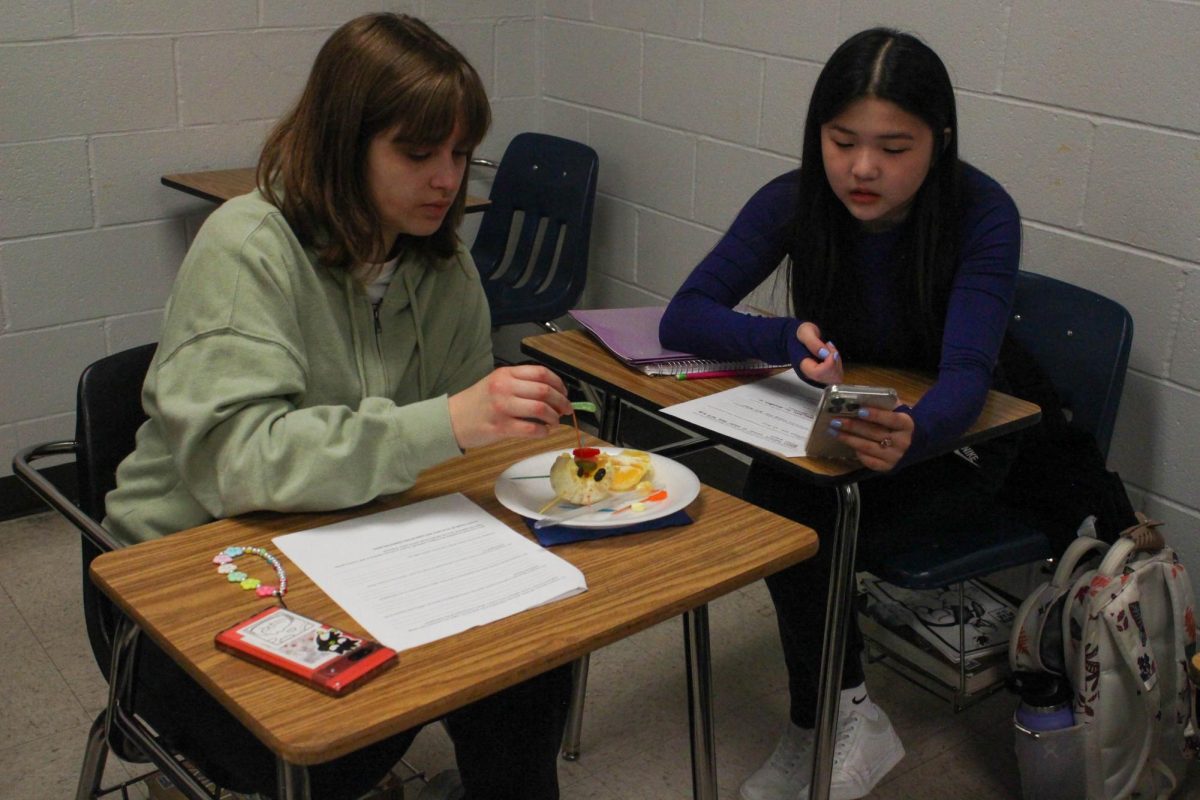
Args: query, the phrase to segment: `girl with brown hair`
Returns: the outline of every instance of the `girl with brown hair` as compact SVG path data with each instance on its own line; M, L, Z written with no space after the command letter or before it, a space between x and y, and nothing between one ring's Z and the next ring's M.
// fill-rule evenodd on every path
M455 232L464 208L469 158L491 124L488 100L477 73L459 52L418 19L375 13L350 21L333 34L318 53L302 97L268 137L258 166L258 191L228 201L207 219L187 254L168 303L159 345L144 386L143 401L148 416L108 498L106 526L126 543L146 540L251 510L318 511L348 507L409 488L422 470L476 447L510 437L541 437L571 409L565 387L556 375L536 365L493 369L489 310L471 257ZM569 668L558 668L452 713L446 717L467 798L557 799L556 758L570 685ZM274 794L274 756L157 648L145 642L138 663L138 710L216 781L234 790ZM313 797L356 798L376 783L409 747L415 729L310 770ZM453 786L437 797L462 797Z

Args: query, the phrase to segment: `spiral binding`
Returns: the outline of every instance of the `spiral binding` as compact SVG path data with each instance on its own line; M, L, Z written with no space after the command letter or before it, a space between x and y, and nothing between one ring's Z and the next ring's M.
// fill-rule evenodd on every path
M757 359L726 361L703 359L682 359L669 361L657 362L640 366L642 370L646 375L657 376L674 376L681 373L686 374L698 372L744 370L766 370L785 365L773 365Z

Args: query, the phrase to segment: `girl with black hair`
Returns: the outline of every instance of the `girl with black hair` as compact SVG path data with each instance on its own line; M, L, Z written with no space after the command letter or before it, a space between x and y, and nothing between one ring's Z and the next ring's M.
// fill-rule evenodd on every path
M990 388L1007 388L997 362L1014 294L1020 247L1020 220L1015 204L997 182L958 158L955 98L946 68L933 50L912 35L878 27L853 36L836 50L818 77L807 113L800 169L771 180L750 199L731 227L680 288L663 317L659 334L664 346L724 360L754 357L770 362L791 362L802 377L817 384L841 382L844 359L936 372L936 381L917 405L890 410L864 409L857 418L812 435L835 437L851 446L864 466L886 475L861 484L860 552L871 557L914 544L930 531L969 520L994 500L1016 447L1008 440L977 448L973 463L952 454L923 461L927 454L941 451L976 420ZM818 556L766 579L776 610L789 678L790 720L774 753L740 788L745 800L806 797L810 773L829 568L827 547ZM861 660L862 641L853 623L844 667L831 796L836 800L864 797L903 756L904 749L885 713L867 697ZM834 529L836 503L832 490L802 485L757 462L747 478L746 498L828 534ZM734 307L787 259L792 317L762 318L736 313Z

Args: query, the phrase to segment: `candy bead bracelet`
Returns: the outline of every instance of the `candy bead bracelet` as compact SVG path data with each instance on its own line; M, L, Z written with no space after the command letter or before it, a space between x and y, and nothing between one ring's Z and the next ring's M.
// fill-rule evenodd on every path
M281 601L287 590L287 578L283 567L279 560L264 548L253 546L229 546L216 555L211 561L217 565L217 572L225 576L228 582L239 584L243 590L254 590L259 597L277 597ZM236 567L233 560L246 553L257 555L269 563L278 575L278 586L263 584L259 579L251 577Z

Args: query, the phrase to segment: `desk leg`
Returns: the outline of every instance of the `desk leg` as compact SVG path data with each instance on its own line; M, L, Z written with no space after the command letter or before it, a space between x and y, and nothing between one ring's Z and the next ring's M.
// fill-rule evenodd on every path
M846 650L847 631L852 611L855 579L854 567L857 542L859 514L859 490L856 482L837 487L838 513L833 537L831 570L824 635L822 664L819 687L810 800L828 800L830 789L843 662Z
M687 654L687 679L694 800L717 800L714 724L712 714L711 661L707 605L701 605L683 615L685 646Z
M601 414L599 435L601 439L613 445L619 445L617 438L619 434L621 407L621 401L616 392L610 390L604 392L604 399Z
M572 692L568 709L568 716L561 749L561 757L567 761L575 761L579 759L584 705L586 697L586 688L591 654L586 654L572 663Z
M277 757L277 778L278 796L280 800L311 800L311 789L308 770L306 766L288 762L281 757Z

